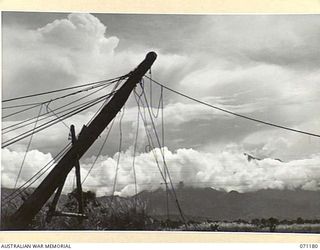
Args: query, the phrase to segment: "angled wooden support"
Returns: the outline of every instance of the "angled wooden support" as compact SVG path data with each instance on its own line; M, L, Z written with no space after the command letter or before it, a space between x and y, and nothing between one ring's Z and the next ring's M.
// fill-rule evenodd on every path
M78 208L79 214L83 214L84 211L83 206L83 197L81 181L80 166L78 154L75 160L75 168L76 176L77 192ZM72 144L74 145L75 144L77 139L76 138L74 125L71 125L70 129L71 135ZM79 222L81 222L81 219L79 219Z
M59 199L62 192L62 190L66 179L65 177L62 183L61 183L59 187L58 187L52 202L51 203L49 207L49 210L46 217L46 222L49 223L51 222L52 218L54 215L56 211L56 207Z
M88 126L83 128L76 141L60 160L42 182L14 214L10 218L10 224L8 229L15 230L19 230L26 229L34 217L44 205L54 192L61 184L61 181L65 179L68 174L74 166L74 159L80 159L90 147L107 126L114 118L126 102L133 89L149 69L156 59L157 56L155 52L150 52L139 66L135 70L131 72L127 80L113 96L110 100L101 110Z
M83 197L81 181L80 169L80 165L78 157L74 159L74 163L76 174L77 191L77 195L76 197L78 202L78 206L79 214L78 214L79 221L81 224L83 218L87 218L86 217L83 213ZM61 184L58 188L56 192L53 200L51 204L50 205L49 210L46 217L46 222L49 223L51 222L53 216L62 216L61 213L64 216L68 216L68 214L72 214L71 218L72 217L76 217L74 213L57 212L56 208L57 204L62 192L62 190L66 179L65 177L63 181ZM74 125L71 125L70 128L71 140L73 145L75 144L76 140L75 129Z
M87 219L89 217L85 214L77 213L66 212L56 211L53 214L53 216L66 217L73 217L83 220L83 219Z

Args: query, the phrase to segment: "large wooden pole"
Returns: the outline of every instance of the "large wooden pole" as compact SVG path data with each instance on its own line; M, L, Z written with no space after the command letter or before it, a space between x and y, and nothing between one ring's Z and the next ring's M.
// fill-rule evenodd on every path
M54 192L61 184L61 180L65 179L68 174L74 165L76 159L80 159L89 148L112 120L124 105L133 89L151 67L157 56L155 52L149 52L144 60L130 75L128 79L112 98L104 107L92 122L86 127L84 126L77 139L70 149L56 165L48 175L31 195L11 217L9 229L18 230L26 229L34 217L40 210Z

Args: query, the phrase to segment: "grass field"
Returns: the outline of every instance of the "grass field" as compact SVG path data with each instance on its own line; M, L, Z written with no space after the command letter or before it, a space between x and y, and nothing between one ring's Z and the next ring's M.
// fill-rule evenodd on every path
M288 233L320 233L320 223L310 224L312 223L307 223L299 224L295 223L291 224L277 224L271 231L269 225L256 225L251 223L233 222L204 222L202 223L193 223L188 226L188 230L195 231L209 231L232 232L265 232ZM185 226L181 226L178 230L185 230Z
M34 219L28 230L148 230L152 231L156 230L161 231L198 231L241 232L260 232L295 233L320 233L320 220L307 220L300 218L289 220L280 220L276 218L258 218L247 221L239 219L236 221L213 221L208 218L189 218L184 224L180 219L179 215L171 215L169 220L164 216L149 216L147 210L147 203L139 199L115 197L106 197L103 199L97 199L94 193L90 192L84 192L85 213L89 218L79 222L78 218L62 217L54 217L50 223L46 222L47 213L50 205L50 201L43 207ZM2 230L6 230L11 215L23 202L21 198L17 197L9 203L1 204L1 226ZM71 194L62 196L56 210L68 212L77 212L77 201L74 194L70 193Z

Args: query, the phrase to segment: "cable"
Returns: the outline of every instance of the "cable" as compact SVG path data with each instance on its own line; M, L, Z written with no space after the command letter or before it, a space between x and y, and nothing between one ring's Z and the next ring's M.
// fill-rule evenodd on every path
M6 200L10 198L11 196L15 195L14 197L9 200L10 201L16 197L24 191L29 187L37 180L46 172L51 168L55 161L57 161L62 158L69 148L68 147L72 144L70 143L69 143L52 159L43 167L35 174L22 185L7 196L2 199L1 201L2 203ZM31 183L31 181L31 180L35 178L37 179L33 180ZM27 187L26 185L29 183L30 183ZM39 175L38 177L36 178L36 176ZM45 172L42 172L43 171Z
M158 162L157 157L154 151L155 148L149 131L148 130L145 119L144 121L144 124L148 140L150 145L152 145L153 150L152 148L151 152L153 153L155 160L157 164L158 169L162 178L163 178L164 182L165 186L166 184L166 188L168 191L168 183L166 179L165 179ZM177 205L178 210L183 221L187 230L188 226L185 219L185 216L184 216L175 191L171 178L169 178L170 183L172 188L172 193L174 194L169 193L175 201ZM167 172L168 174L168 170L165 161L164 162L164 168L166 167ZM162 156L164 160L164 156L162 154ZM169 173L168 176L170 177ZM141 115L142 117L142 112ZM151 144L150 142L151 140ZM161 150L160 151L161 153Z
M6 147L29 136L33 133L35 133L39 132L46 128L51 126L61 121L61 119L57 118L44 123L39 126L35 128L38 129L34 132L34 130L29 130L10 139L6 141L2 144L2 147ZM64 115L64 119L68 118L84 110L89 108L103 100L96 99L98 100L96 100L88 105L83 106L82 108L78 108L69 112ZM62 118L63 116L59 117Z
M16 188L17 184L21 174L24 163L30 147L32 141L33 135L32 133L28 143L25 154L24 155L21 165L19 169L19 171L15 182L14 189ZM42 110L42 105L41 105L39 110L38 117L39 118L40 115ZM38 120L35 122L34 129L35 129Z
M149 88L150 91L149 92L150 100L151 110L154 117L157 118L159 114L159 111L162 99L163 99L162 92L163 89L161 87L161 89L158 105L157 109L157 113L155 114L153 111L153 96L152 92L153 94L152 88L153 90L152 81L152 74L151 69L150 67L149 73L150 77Z
M24 109L15 112L2 117L4 119L23 112L29 110L38 106L42 104L49 103L47 102L52 102L58 100L71 96L81 93L85 91L88 91L97 88L102 87L102 89L111 85L113 83L118 81L114 80L108 83L102 84L101 84L91 87L81 90L74 92L58 97L51 99L47 101L45 101L41 103L37 104L34 106ZM95 93L94 91L93 93Z
M139 128L139 120L140 122L139 110L137 110L137 118L136 123L137 121L136 134L134 143L133 156L132 168L134 180L135 192L135 208L137 204L137 198L136 196L138 192L137 189L137 181L135 167L135 162L137 146L138 142Z
M92 117L87 124L87 125L91 123L96 117L98 115L105 105L109 100L110 99L106 99L105 101L96 112ZM112 88L111 93L115 93L122 80L123 79L119 79L116 83L114 87Z
M113 119L113 120L108 131L104 140L94 161L91 166L87 174L83 180L81 184L83 185L93 168L95 164L103 149L108 138L114 123L115 119Z
M51 111L62 123L67 129L69 132L69 126L57 115L54 111L49 108L49 104L50 104L49 102L46 106L47 111Z
M45 95L58 92L74 89L84 87L101 83L106 82L117 80L120 78L126 78L128 75L129 74L118 77L106 80L96 81L98 82L93 82L85 84L79 85L76 86L59 89L49 91L33 94L28 95L24 96L15 97L10 99L7 99L2 101L3 103L6 102L22 99L38 96Z
M157 157L154 151L154 147L152 139L147 127L146 120L145 121L142 114L141 111L140 112L146 132L146 133L150 146L151 144L153 149L150 151L153 153L157 166L162 177L167 188L168 184L162 172L158 162ZM166 168L169 178L169 180L171 184L171 186L175 201L181 217L187 230L188 226L186 222L185 217L183 214L181 207L172 182L165 160L164 155L162 155L164 165ZM140 100L138 95L137 94L138 98L137 100L136 94L135 96L139 110L141 110L140 109L140 105L138 100ZM145 94L144 91L145 90L142 90L142 94ZM152 117L150 113L150 117L153 122ZM156 130L154 130L155 132L156 134ZM161 149L160 152L162 152Z
M4 131L10 128L15 127L17 128L15 128L5 132L2 132L2 134L5 134L12 131L20 128L24 128L24 127L34 123L32 120L36 119L36 117L33 117L17 123L6 127L1 130ZM71 105L92 95L102 90L108 86L101 86L103 87L93 92L75 100L74 101L61 106L52 110L52 111L56 111ZM93 101L91 99L90 101L84 102L77 105L73 106L72 107L58 112L57 114L60 114L72 109L89 103ZM40 116L40 117L45 116L45 117L38 120L41 121L49 118L53 116L53 115L46 116L47 115L50 113L48 112L41 115ZM116 92L111 92L108 94L112 95Z
M26 111L37 107L41 105L42 104L36 104L35 106L31 106L31 107L20 110L5 116L2 116L2 119L4 119L12 116Z
M163 88L161 85L161 129L162 143L161 148L163 156L164 154L165 136L164 121L164 109L163 92ZM168 187L166 184L166 206L167 218L168 222L170 220L169 205ZM166 177L166 173L164 170L165 174L165 179Z
M23 191L34 183L34 181L32 182L27 186L26 186L29 182L43 171L45 171L38 177L41 177L54 163L54 161L59 160L67 150L70 145L70 143L62 149L58 154L43 167L34 175L22 185L12 193L8 195L8 196L3 199L2 200L2 201L8 198L17 192L18 192L22 193ZM24 187L25 187L21 192L20 190Z
M173 89L166 86L152 79L147 76L144 76L149 79L150 79L155 83L160 86L161 86L166 89L179 95L196 102L212 108L229 114L239 117L256 122L261 123L266 125L271 126L290 131L307 135L316 137L320 137L320 135L292 128L265 121L254 118L236 113L210 104L199 100L195 98L189 96Z
M161 150L160 150L162 157L164 166L166 170L172 190L173 193L175 198L176 203L182 219L187 230L188 227L179 202L173 184L170 173L169 172L164 155ZM150 118L153 128L155 134L159 147L161 147L161 145L159 137L157 133L155 125L153 119L152 114L150 110L150 106L149 105L144 91L143 93L144 99L146 103L148 112L150 117Z
M155 148L154 145L151 135L151 134L148 129L147 125L147 121L144 113L144 115L143 115L140 109L140 103L141 99L139 98L142 96L137 95L135 91L135 97L137 104L139 112L139 113L143 122L147 138L150 148L153 148L150 151L152 152L155 159L155 161L161 176L164 181L166 182L164 175L160 167L160 165L157 156L154 151L153 149Z
M26 104L15 105L4 107L2 107L3 111L5 109L9 109L22 107L31 106L37 105L37 106L42 104L44 103L28 103Z
M112 83L107 83L101 84L84 89L61 96L45 101L37 103L29 103L25 104L17 105L2 107L2 109L6 109L22 107L28 106L39 105L54 102L54 101L62 99L87 91L103 86L109 86L113 83L111 82Z
M59 122L61 119L56 118L48 122L41 125L36 128L36 131L30 130L23 133L17 136L6 141L2 144L2 148L10 145L27 137L31 135L31 133L37 133ZM105 95L98 98L91 103L82 107L67 113L64 115L59 118L61 118L66 119L79 113L95 105L104 100L103 98L110 95Z
M115 174L113 186L111 199L110 204L111 205L113 200L116 187L117 181L118 171L120 163L120 159L122 147L122 121L125 111L125 106L123 106L123 112L121 116L120 115L119 126L119 145L118 156L117 161Z
M151 108L152 114L154 118L157 118L159 115L159 111L161 107L161 129L162 143L162 147L160 144L160 149L162 152L163 155L164 153L164 125L163 106L163 88L164 87L160 86L161 90L160 91L160 96L156 114L153 113L153 110L151 106ZM166 186L165 185L166 195L166 204L167 220L169 220L169 192L167 178L167 173L165 169L165 164L163 167L163 178L165 182ZM150 78L150 101L152 104L152 82ZM140 100L143 94L144 96L144 91L143 80L140 85L141 85L142 91L139 97ZM150 77L151 75L151 69L150 71ZM145 112L145 107L144 110Z

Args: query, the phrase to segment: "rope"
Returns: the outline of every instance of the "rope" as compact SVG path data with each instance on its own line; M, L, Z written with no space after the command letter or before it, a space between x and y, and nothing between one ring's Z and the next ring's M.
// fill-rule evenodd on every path
M2 144L2 148L10 145L27 137L31 135L31 133L37 133L59 122L61 120L57 118L52 120L37 127L36 126L36 131L30 130L23 133L6 141ZM67 113L60 117L61 118L66 119L75 115L95 105L104 100L103 98L104 98L110 95L104 95L94 100L90 103L80 108L73 110L72 111Z
M179 202L175 190L171 177L171 176L168 169L164 155L162 150L160 150L161 153L164 166L165 169L167 173L173 194L174 195L177 206L182 219L185 225L186 229L188 228L186 221L184 216ZM156 130L155 124L153 119L152 114L150 110L150 107L147 100L145 93L143 92L144 99L146 103L147 108L150 118L151 123L153 127L158 145L161 147L161 145L159 137Z
M150 76L149 89L150 102L152 114L155 117L153 118L158 118L159 114L160 107L161 103L163 100L163 88L161 87L160 95L158 103L156 115L153 111L153 90L152 79L152 75L151 68L149 72Z
M33 135L32 133L28 143L25 154L24 155L19 171L15 182L14 189L16 188L17 184L21 174L24 163L30 147L32 141ZM42 105L41 105L39 110L38 117L38 119L40 115L42 110ZM34 130L36 126L38 121L37 119L34 126Z
M58 116L54 111L49 108L49 104L50 104L49 102L46 106L47 111L51 111L58 119L58 120L62 122L62 123L68 130L69 132L69 126L61 119L62 118Z
M168 183L164 177L164 174L163 174L158 161L156 153L154 151L155 148L153 142L150 132L147 127L147 122L143 118L142 112L140 112L141 117L144 122L144 125L147 137L148 140L150 145L152 145L152 147L151 151L153 154L159 171L163 179L167 189L168 191ZM178 199L176 195L172 180L169 177L169 180L171 184L173 194L171 193L169 193L175 201L177 205L180 215L185 225L185 226L187 230L188 226L186 222L185 217L182 212ZM168 173L168 168L167 171ZM161 153L161 150L160 151ZM164 162L165 164L165 161Z
M161 176L164 181L164 184L166 185L167 191L168 189L168 182L167 182L161 169L160 166L157 155L154 150L155 148L151 135L150 131L148 130L147 123L146 119L145 114L143 115L140 109L140 105L139 103L140 99L135 96L138 106L140 115L142 119L144 126L148 141L149 144L152 149L150 151L152 152L155 159L156 164L158 169ZM180 208L179 211L181 211L182 212ZM143 105L142 101L141 104ZM168 194L172 195L171 193ZM172 197L173 199L175 198L173 197ZM145 108L144 109L145 111Z
M44 103L39 102L37 103L29 103L25 104L15 105L10 106L2 107L3 111L5 109L10 109L22 107L33 106L35 105L38 106Z
M304 131L280 125L274 123L268 122L254 118L236 113L219 107L213 105L199 100L197 99L182 93L166 86L152 79L147 76L144 76L149 79L150 79L155 83L160 86L172 92L191 100L201 104L220 111L230 114L234 116L240 117L245 119L263 124L274 127L290 131L315 137L320 137L320 134L317 134Z
M155 161L159 171L162 178L165 182L166 184L166 181L164 177L164 175L160 167L160 166L157 155L156 154L154 151L155 148L154 145L150 131L148 129L147 122L145 114L142 113L140 108L140 103L141 99L135 95L135 97L137 104L139 112L140 115L143 122L147 138L149 144L148 147L150 147L150 151L152 152L155 159ZM143 105L142 101L141 104Z
M115 191L117 182L118 172L119 167L120 163L120 159L122 147L122 121L125 111L125 107L124 105L122 115L120 116L119 127L119 148L118 152L119 152L117 160L115 175L114 180L113 186L111 199L110 204L110 206L113 201Z
M2 144L2 147L6 147L25 138L29 136L33 133L36 133L41 131L61 121L61 119L57 118L56 118L45 123L40 125L41 126L36 127L36 131L32 130L29 130L22 133L6 141ZM91 103L91 104L81 108L73 110L65 114L63 119L69 118L70 117L78 113L82 112L82 111L91 107L95 105L101 101L100 99L100 101ZM62 115L61 118L63 117Z
M36 105L23 109L10 114L5 116L2 116L2 119L4 119L20 113L30 110L37 107L41 105L42 104L36 104Z
M164 110L163 93L163 87L161 86L161 120L161 129L162 143L161 148L163 156L164 154L165 136L164 121ZM166 208L167 218L168 222L170 220L169 213L169 200L168 191L168 187L166 184ZM166 173L166 171L164 171L165 175L165 179L167 180Z
M156 154L154 154L154 157L157 164L158 169L164 181L166 192L166 206L167 218L169 221L169 191L167 179L167 174L165 169L165 165L162 173ZM156 119L158 117L160 105L161 105L161 119L162 129L161 127L162 133L162 146L160 146L160 150L162 151L162 154L164 154L164 130L163 101L162 95L163 91L163 87L161 87L161 97L159 101L158 111L156 117L153 113L153 115ZM151 136L150 132L148 132L146 124L146 119L145 106L144 109L144 118L145 122L144 123L147 136L149 144L147 147L151 147L151 143L153 145L153 149L154 149L154 145ZM142 80L140 84L142 89L141 94L137 94L136 89L135 92L136 96L138 96L138 100L136 97L136 101L138 106L138 110L140 110L140 104L141 98L145 93L143 85L143 81ZM153 150L149 150L152 151L153 153ZM150 97L152 96L151 94ZM142 117L142 112L141 115Z
M88 123L87 124L87 125L91 123L103 108L108 101L109 101L110 97L109 96L96 112L94 116L92 116L92 117ZM111 93L116 93L116 91L122 80L123 79L119 79L116 83L114 87L112 88Z
M6 127L1 130L6 132L2 132L2 134L5 134L20 128L22 128L29 125L34 123L35 122L31 120L37 119L35 118L37 117L31 118L30 118L20 122ZM56 111L66 107L90 96L107 87L105 86L104 85L101 89L97 90L74 101L67 104L61 106L52 110L52 111ZM88 101L84 102L66 109L62 110L55 114L60 114L65 112L74 108L80 107L89 103L93 102L93 101L98 99L98 98ZM55 115L52 114L48 116L47 115L51 112L48 112L41 115L40 116L40 117L44 117L38 120L41 121L49 118ZM110 92L109 94L110 96L114 94L114 92ZM8 131L4 131L10 128L12 128L12 129ZM107 98L109 97L107 96L106 96Z
M135 162L137 147L138 142L139 126L140 117L139 114L139 110L137 110L137 118L136 122L137 124L136 129L136 133L134 142L133 157L132 168L134 180L135 192L135 208L137 204L137 192L138 194L137 187L137 182L135 166Z
M106 80L103 80L89 83L65 88L53 90L29 95L16 97L9 99L3 100L2 103L11 101L23 99L38 96L45 95L58 92L74 89L88 86L113 81L117 80L121 78L126 78L128 75L129 74L118 77Z
M103 149L108 138L114 123L115 119L113 119L113 120L108 131L104 140L94 161L91 166L87 174L83 180L81 184L83 185L93 168L95 164Z
M2 199L1 201L2 203L4 202L11 197L12 197L8 202L10 201L26 190L29 187L36 181L46 172L52 167L55 161L57 161L62 158L69 148L68 147L72 144L70 143L69 143L51 160L35 174L28 180L22 185L7 196ZM32 179L37 178L34 180ZM30 181L33 180L32 182ZM38 174L38 178L37 176ZM28 184L29 182L29 186Z
M118 81L120 80L113 80L113 81L100 84L84 89L74 92L61 96L45 101L41 103L34 103L35 105L31 107L14 112L10 114L6 115L2 117L4 119L12 116L37 107L42 104L46 104L47 103L52 102L66 98L86 91L93 90L93 89L101 87L101 89L105 88L109 86L113 83ZM21 106L23 105L15 105L17 106L13 106L5 107L6 108L12 108ZM95 93L100 90L98 90L94 92L91 94ZM118 78L121 79L125 79L123 78ZM79 98L82 99L84 98ZM31 102L30 105L32 104ZM91 95L90 93L89 95ZM28 103L27 105L29 105Z

